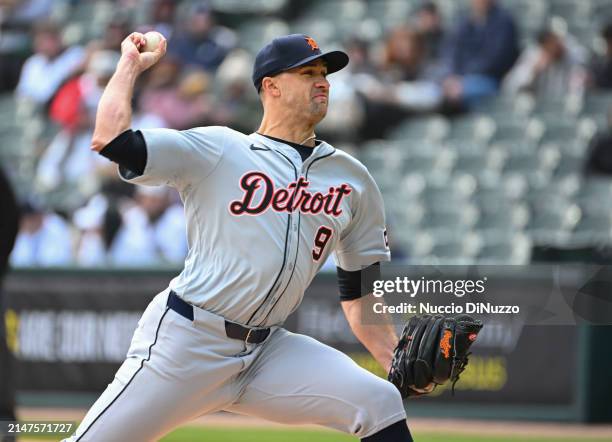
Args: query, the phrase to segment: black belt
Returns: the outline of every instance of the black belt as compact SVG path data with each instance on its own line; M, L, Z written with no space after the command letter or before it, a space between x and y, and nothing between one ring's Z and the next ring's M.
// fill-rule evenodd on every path
M225 329L227 337L244 341L246 343L258 344L264 341L270 333L270 328L257 329L245 327L239 324L225 320ZM173 291L170 291L167 302L167 306L182 316L192 321L194 320L194 315L193 306L182 299Z

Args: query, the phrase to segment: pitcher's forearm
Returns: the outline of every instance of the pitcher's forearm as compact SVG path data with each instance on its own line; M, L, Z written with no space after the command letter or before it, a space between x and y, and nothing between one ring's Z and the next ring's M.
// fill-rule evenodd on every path
M139 74L137 67L128 60L122 58L119 63L116 71L109 82L99 102L96 117L95 128L92 139L92 150L99 151L117 136L126 130L131 126L131 117L132 113L131 104L135 82Z
M398 340L393 326L385 324L375 325L352 324L352 330L355 335L366 348L385 370L387 372L389 371L393 357L393 351Z
M345 315L354 334L386 371L389 370L393 356L393 352L398 340L391 318L386 314L376 314L372 316L372 305L377 300L370 294L361 298L350 301L345 301L341 303Z
M115 72L105 89L98 105L94 132L91 146L92 150L100 151L111 141L131 126L131 101L136 80L141 73L159 61L166 51L167 45L165 38L161 38L156 48L151 51L140 52L146 41L143 34L135 32L124 39L121 44L121 56Z

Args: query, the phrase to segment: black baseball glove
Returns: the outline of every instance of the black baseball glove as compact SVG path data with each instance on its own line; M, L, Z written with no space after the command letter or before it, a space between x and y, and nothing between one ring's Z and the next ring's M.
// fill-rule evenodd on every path
M453 317L421 315L412 317L404 328L401 337L395 350L388 378L399 390L403 398L410 396L418 396L429 393L437 386L451 380L453 389L460 376L468 363L469 349L483 326L483 322L466 315L461 315Z

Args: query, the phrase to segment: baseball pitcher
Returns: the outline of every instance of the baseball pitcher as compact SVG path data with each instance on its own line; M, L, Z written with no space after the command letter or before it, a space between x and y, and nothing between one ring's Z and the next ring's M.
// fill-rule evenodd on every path
M265 111L258 131L247 135L225 127L200 127L183 131L160 129L134 131L130 129L132 95L136 78L164 55L167 41L162 40L153 52L139 52L145 41L143 34L133 33L122 43L122 57L100 101L91 148L118 164L121 177L132 184L173 186L180 193L186 214L189 251L182 272L149 304L136 329L125 361L69 441L154 441L178 426L202 414L225 410L289 424L313 423L335 428L370 442L411 442L401 392L394 384L361 368L346 355L307 336L291 333L281 327L285 319L299 306L306 288L331 253L337 265L341 306L354 333L386 371L391 370L398 339L392 325L364 325L361 320L363 309L371 308L372 296L361 292L362 272L379 273L378 263L389 260L382 196L368 171L360 162L315 136L315 126L326 116L330 86L326 77L348 65L348 56L342 51L322 52L314 39L297 34L276 38L257 54L252 77ZM430 391L430 385L410 385L409 392L419 394Z

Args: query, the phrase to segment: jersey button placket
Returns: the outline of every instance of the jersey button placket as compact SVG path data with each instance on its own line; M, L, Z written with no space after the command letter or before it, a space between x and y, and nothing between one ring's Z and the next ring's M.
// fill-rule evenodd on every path
M297 239L297 221L298 215L296 211L289 214L288 227L288 232L286 244L285 256L287 261L278 280L271 291L272 295L264 304L259 312L253 319L253 323L258 323L260 326L270 315L271 311L285 290L292 274L294 265L294 258ZM288 155L298 163L293 165L299 170L299 166L301 158L290 153Z
M293 240L292 242L291 253L289 256L291 260L288 267L288 277L290 278L293 273L294 268L299 255L299 250L296 250L299 244L298 238L299 232L299 223L300 213L296 211L292 219L292 234Z
M287 243L287 256L288 262L277 285L274 290L274 294L267 303L260 318L265 318L269 316L278 300L282 296L290 296L286 291L290 291L290 284L299 251L296 250L299 243L298 239L299 231L298 226L300 214L296 211L291 216L290 234Z

